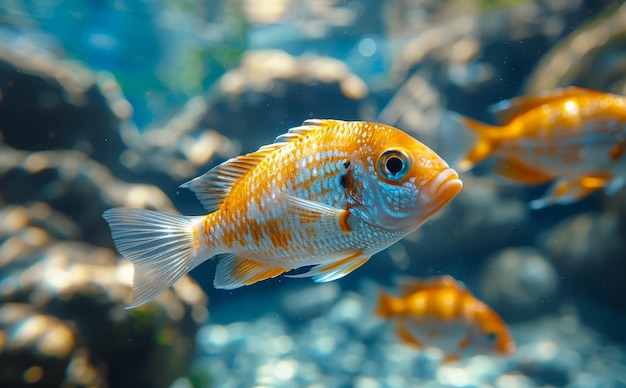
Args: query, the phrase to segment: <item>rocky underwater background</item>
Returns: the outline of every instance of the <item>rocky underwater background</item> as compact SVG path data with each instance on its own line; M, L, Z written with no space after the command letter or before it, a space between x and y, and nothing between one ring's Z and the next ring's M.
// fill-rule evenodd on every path
M579 0L514 1L356 0L77 1L10 0L0 3L0 387L359 387L626 387L626 189L610 197L601 191L575 204L531 211L527 203L546 189L503 185L479 172L463 173L464 190L435 218L343 279L326 284L280 277L231 291L213 289L214 262L204 263L151 303L125 311L131 296L132 268L118 256L102 213L111 207L126 206L193 215L205 213L192 193L177 186L233 156L254 150L308 118L378 121L395 126L430 144L444 108L489 122L489 106L504 99L572 84L626 96L626 5L623 1ZM418 351L397 339L392 325L375 317L376 288L395 290L399 276L428 277L451 274L503 317L517 343L517 351L509 358L481 355L442 365L437 350Z

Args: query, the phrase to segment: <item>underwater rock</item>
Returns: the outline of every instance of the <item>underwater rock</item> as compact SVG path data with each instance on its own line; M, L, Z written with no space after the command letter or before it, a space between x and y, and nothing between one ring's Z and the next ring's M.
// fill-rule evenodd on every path
M0 281L0 386L17 386L27 383L39 386L166 386L186 370L186 362L190 359L193 340L198 324L207 320L206 296L195 283L186 277L152 303L133 310L123 309L130 298L132 267L117 265L116 256L110 249L93 247L79 242L59 242L39 249L25 265L17 260L2 264L3 277ZM0 239L5 242L20 237L1 235Z
M608 344L602 335L586 326L579 318L575 309L562 309L563 313L512 325L511 330L519 346L517 352L509 357L474 356L455 363L441 364L442 353L438 349L429 348L418 350L411 346L403 345L396 336L392 324L377 320L367 298L348 290L340 295L337 303L328 313L296 324L285 320L282 315L269 314L246 322L232 322L226 325L208 324L200 329L196 337L199 355L194 359L188 375L180 379L181 386L191 386L192 382L203 386L222 387L262 385L280 387L309 386L338 387L352 386L417 387L501 387L586 386L595 387L619 385L626 376L623 348Z
M0 144L0 184L3 188L0 200L9 203L45 202L52 210L64 214L80 225L68 230L73 230L73 239L79 236L85 241L99 245L112 245L106 224L101 216L106 209L116 206L141 207L176 212L169 198L157 187L144 184L129 184L117 180L108 169L80 152L67 150L29 152L16 150ZM62 229L50 224L51 230Z
M611 2L602 13L590 22L576 29L568 37L551 48L538 62L535 69L530 75L524 87L526 94L534 94L546 90L572 85L582 86L617 94L626 94L626 61L624 57L623 47L626 43L626 5L619 2Z
M483 269L479 275L479 294L485 302L508 320L525 320L539 316L555 309L560 304L559 283L559 277L557 272L543 253L533 248L508 248L487 259Z
M105 223L99 215L107 206L129 204L171 208L170 200L154 187L123 184L112 177L106 168L77 151L20 151L0 145L0 184L3 188L0 203L0 307L0 386L16 386L28 383L37 386L118 386L128 384L142 386L166 386L185 371L197 325L207 319L206 295L190 278L186 277L154 302L134 310L124 310L130 299L133 267L119 264L117 255L111 249L89 245L84 241L101 241L112 245Z
M124 129L124 138L128 147L120 151L120 159L125 168L140 176L142 182L157 183L166 192L176 192L180 183L206 172L211 164L244 152L252 152L262 145L271 143L276 136L312 117L351 119L363 118L364 100L368 93L367 85L358 77L350 72L344 63L334 59L312 55L293 57L282 50L248 52L242 59L240 66L224 74L205 96L197 96L190 99L180 111L166 122L153 125L141 133L136 130Z
M288 27L290 34L281 35L277 38L291 42L295 40L307 40L340 39L350 36L357 36L369 33L382 31L382 9L385 4L375 0L354 0L349 3L320 1L312 2L305 0L269 0L261 7L253 0L244 0L242 10L247 22L260 26L267 24L275 24ZM263 40L256 45L270 45ZM269 35L276 38L274 34ZM254 36L258 41L259 37Z
M626 311L626 301L623 296L626 295L626 284L623 277L626 272L626 223L626 192L622 192L614 198L607 199L608 206L605 210L599 213L588 212L572 216L562 221L551 230L544 233L539 237L539 241L545 248L563 278L563 282L574 289L596 298L600 298L608 303Z
M213 131L195 127L205 109L205 102L202 97L190 99L177 116L170 119L163 125L154 127L142 132L132 122L133 108L123 94L115 78L108 72L95 72L78 62L60 58L42 49L28 45L14 45L0 44L0 142L18 150L37 152L52 150L70 150L105 165L117 178L135 182L158 184L165 188L176 188L181 181L197 175L197 167L206 163L216 153L224 157L233 155L236 151L226 138Z
M415 73L429 80L446 99L448 108L478 119L488 119L485 107L500 100L513 97L521 87L525 77L536 67L538 58L573 29L584 23L596 11L614 2L608 1L574 1L551 0L539 2L525 1L513 5L503 2L498 6L489 2L463 2L455 3L427 2L418 8L406 2L388 2L385 23L386 28L393 36L406 41L393 57L392 82L399 86L410 80ZM412 113L413 118L419 114Z
M36 151L59 149L79 151L121 174L124 169L119 162L117 154L124 145L120 128L127 124L132 114L132 107L119 91L119 87L108 73L95 73L76 61L61 59L46 51L28 45L0 44L0 142L19 150Z
M215 157L222 159L238 154L240 150L238 144L214 130L205 128L200 123L208 108L204 97L198 96L188 100L176 115L165 122L151 126L143 132L133 131L127 131L125 138L129 147L119 154L121 163L144 181L158 183L160 187L168 191L175 191L181 183L205 172L199 167L204 167Z
M360 78L350 72L344 63L335 59L310 54L294 57L280 50L249 52L243 58L239 67L224 74L209 93L207 110L199 126L206 128L214 128L230 138L237 138L241 143L242 149L248 152L272 141L278 135L310 118L340 118L346 120L353 120L363 118L364 99L368 94L368 87Z
M427 75L419 73L414 74L398 88L393 97L378 115L377 120L397 127L411 134L437 152L438 139L436 130L443 110L444 97L440 93L435 85L428 79Z
M282 298L282 305L284 314L289 317L296 319L310 319L321 314L329 309L336 303L341 291L340 285L336 282L314 285L309 285L285 294Z
M71 323L65 322L53 316L35 313L29 305L21 303L4 303L0 308L0 385L5 386L23 386L27 385L42 386L53 386L65 380L66 371L77 345ZM82 369L82 379L69 378L72 383L81 383L87 385L102 386L102 381L94 370L84 365Z
M570 305L566 305L556 310L556 314L529 321L513 328L513 333L519 345L513 370L532 379L534 386L592 387L619 386L623 385L622 379L626 378L626 371L623 367L624 363L624 348L608 341L604 333L592 329L581 319L583 312Z

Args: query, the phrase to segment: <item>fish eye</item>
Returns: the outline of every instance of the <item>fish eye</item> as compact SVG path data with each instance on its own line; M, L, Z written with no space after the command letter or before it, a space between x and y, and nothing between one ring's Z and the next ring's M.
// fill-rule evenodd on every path
M410 168L410 159L405 153L399 150L391 149L381 154L378 160L377 169L378 173L386 180L393 181L400 181L406 176Z
M485 335L488 342L491 343L495 342L495 341L497 338L497 334L493 332L489 332Z

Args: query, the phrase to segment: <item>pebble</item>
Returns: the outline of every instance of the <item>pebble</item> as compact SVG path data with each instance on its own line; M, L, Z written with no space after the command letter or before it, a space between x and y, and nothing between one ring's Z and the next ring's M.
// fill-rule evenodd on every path
M235 322L226 325L208 324L199 330L196 339L199 351L191 372L209 375L214 387L256 386L287 387L405 387L409 386L432 387L459 387L530 388L547 386L586 387L621 386L626 376L625 346L608 342L578 319L577 312L571 309L563 309L550 317L525 321L511 326L511 330L518 343L518 352L509 358L480 355L449 364L441 364L442 352L433 348L419 351L398 341L392 324L378 323L375 333L358 330L361 325L372 326L371 321L378 321L368 312L366 300L351 291L342 291L334 307L319 317L299 323L274 315L268 315L249 322Z
M478 296L495 310L511 319L526 319L538 316L555 308L558 304L559 279L556 271L550 262L542 252L532 248L508 248L490 257L479 275L480 283Z

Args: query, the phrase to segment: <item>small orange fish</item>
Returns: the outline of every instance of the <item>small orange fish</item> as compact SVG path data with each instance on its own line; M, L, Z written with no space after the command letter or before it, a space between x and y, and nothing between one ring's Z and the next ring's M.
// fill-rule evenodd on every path
M386 248L417 228L451 201L463 187L457 173L429 148L400 130L383 124L329 120L309 120L278 137L273 144L261 147L258 151L231 159L181 186L193 191L209 213L205 216L190 217L136 209L121 208L109 209L103 215L111 228L114 241L120 253L134 264L134 274L132 307L144 304L171 286L182 276L213 256L222 254L217 266L214 284L216 288L231 289L277 276L292 269L314 265L309 271L293 277L311 277L318 282L330 281L343 277L363 264L374 254Z
M444 362L456 361L462 357L485 353L508 355L515 351L516 345L505 324L495 311L472 295L465 286L449 276L440 276L429 280L407 279L401 287L401 298L396 298L383 291L380 292L377 313L381 318L395 320L398 334L403 341L419 348L428 346L440 348L445 354Z
M610 195L622 188L626 182L626 97L577 87L568 87L547 92L534 96L523 96L497 104L494 114L502 126L497 128L448 111L444 114L440 128L442 144L438 152L460 171L468 170L478 163L490 157L494 157L493 175L513 183L535 185L555 181L544 197L531 202L531 207L537 209L553 204L567 204L577 201L603 187Z

